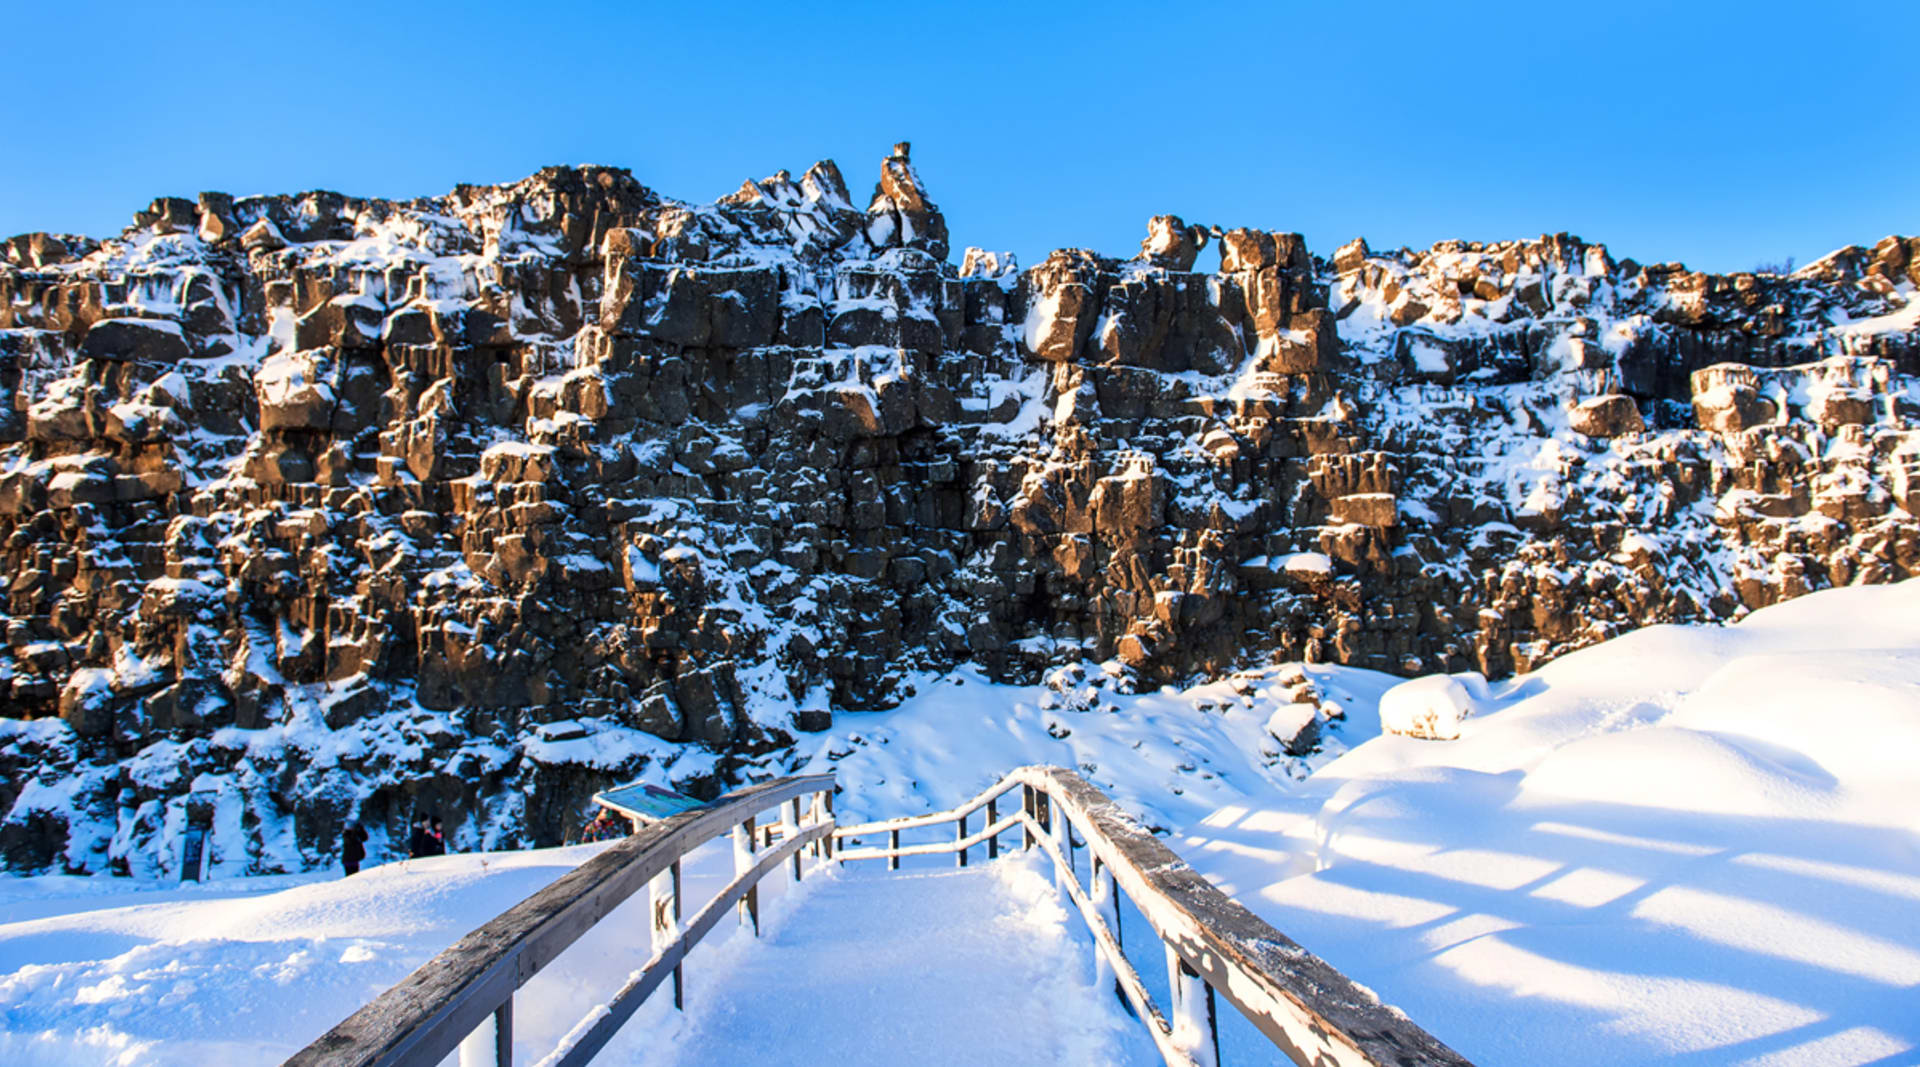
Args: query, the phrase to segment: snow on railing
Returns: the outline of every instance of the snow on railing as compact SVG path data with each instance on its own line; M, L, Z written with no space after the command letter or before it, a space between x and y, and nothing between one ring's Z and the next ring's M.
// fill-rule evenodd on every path
M958 865L966 866L968 850L984 844L990 859L998 854L998 835L1020 826L1025 849L1039 845L1053 859L1057 883L1075 905L1094 937L1102 976L1112 978L1170 1066L1213 1067L1219 1060L1213 1001L1222 995L1297 1065L1469 1066L1464 1058L1217 889L1078 774L1065 768L1033 766L1017 769L978 796L948 811L837 828L832 833L839 862L885 859L896 869L902 856L954 853ZM1163 944L1172 1003L1172 1021L1156 1006L1123 949L1118 894L1124 891ZM954 840L901 846L901 831L955 823ZM1000 818L1002 799L1019 790L1019 813ZM1074 856L1083 847L1091 857L1084 886ZM970 836L967 819L985 807L985 826ZM857 841L885 833L887 846L852 847Z
M672 976L676 1008L683 1004L682 960L733 907L758 932L757 884L790 858L793 878L801 878L803 852L809 848L822 863L832 859L832 775L782 778L729 794L713 804L659 821L620 841L457 942L287 1061L289 1067L435 1065L458 1047L464 1064L490 1055L502 1067L511 1065L513 998L516 990L644 885L651 895L653 957L612 998L582 1021L542 1063L565 1067L586 1064L657 987ZM683 925L680 898L681 858L700 845L730 833L734 844L735 877ZM773 846L771 833L756 833L756 817L778 805L780 843Z

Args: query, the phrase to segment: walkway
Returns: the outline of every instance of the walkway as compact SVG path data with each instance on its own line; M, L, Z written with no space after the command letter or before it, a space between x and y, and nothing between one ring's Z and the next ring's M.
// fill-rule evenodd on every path
M727 952L718 971L689 968L687 1012L646 1037L631 1027L604 1052L601 1063L656 1066L734 1064L852 1067L863 1065L987 1064L996 1067L1159 1063L1144 1032L1125 1013L1110 988L1094 989L1090 951L1076 941L1084 934L1037 865L1037 853L961 870L888 873L873 864L809 874L805 895L745 951Z

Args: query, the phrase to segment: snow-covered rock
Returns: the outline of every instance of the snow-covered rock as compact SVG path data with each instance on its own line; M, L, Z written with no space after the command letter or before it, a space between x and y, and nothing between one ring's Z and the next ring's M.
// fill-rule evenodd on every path
M1319 739L1320 705L1313 702L1296 702L1278 706L1265 721L1265 731L1283 745L1288 754L1305 755Z
M1487 697L1486 679L1476 673L1466 672L1458 675L1429 675L1404 682L1387 691L1380 701L1381 728L1387 733L1428 740L1451 740L1460 737L1462 723L1475 712L1477 700Z

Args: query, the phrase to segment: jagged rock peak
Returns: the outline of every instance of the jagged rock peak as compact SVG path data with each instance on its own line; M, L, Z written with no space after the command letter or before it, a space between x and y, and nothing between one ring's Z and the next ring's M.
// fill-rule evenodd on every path
M910 158L910 141L896 143L891 154L882 164L881 174L868 210L871 219L867 234L876 248L897 246L922 249L938 260L944 260L948 253L948 234L944 217L929 197Z
M1150 219L1148 237L1142 241L1139 258L1151 265L1177 271L1192 270L1198 254L1208 243L1211 235L1209 228L1196 224L1188 227L1178 215L1159 215Z

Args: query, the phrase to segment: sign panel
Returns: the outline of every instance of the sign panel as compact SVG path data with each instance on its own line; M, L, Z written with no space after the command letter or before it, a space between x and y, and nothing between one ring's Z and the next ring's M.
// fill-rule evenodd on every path
M593 799L597 804L632 819L649 822L704 806L704 802L669 789L642 782L633 782L596 794Z

